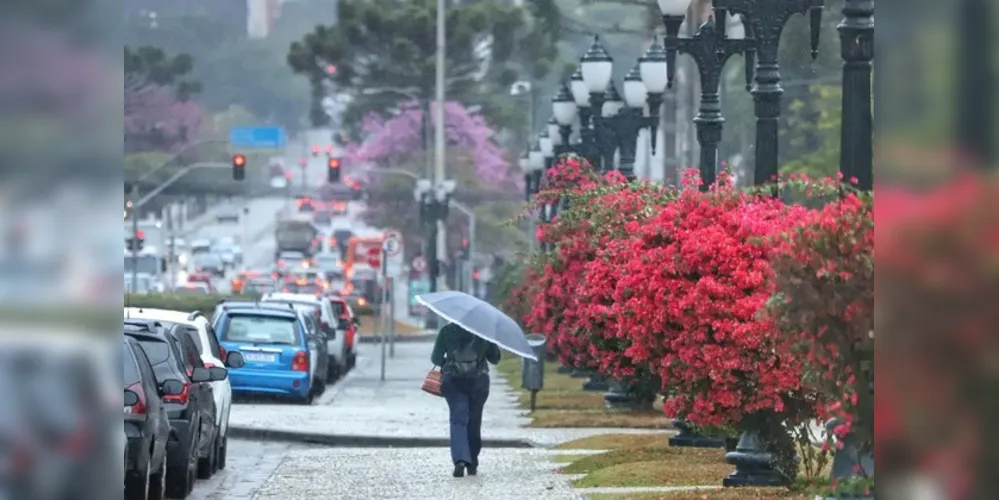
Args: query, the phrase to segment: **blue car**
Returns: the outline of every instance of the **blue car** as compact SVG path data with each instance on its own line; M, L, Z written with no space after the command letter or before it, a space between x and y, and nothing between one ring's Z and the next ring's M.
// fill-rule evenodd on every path
M229 370L229 378L234 395L272 396L287 397L303 404L311 404L315 396L322 386L320 378L326 375L318 373L319 353L315 347L317 339L311 339L296 310L270 307L232 306L221 304L215 315L214 326L220 344L227 352L238 351L242 353L245 363L243 368Z

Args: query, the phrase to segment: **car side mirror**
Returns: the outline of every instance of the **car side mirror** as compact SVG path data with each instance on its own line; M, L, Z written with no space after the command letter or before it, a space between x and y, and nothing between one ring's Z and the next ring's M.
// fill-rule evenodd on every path
M340 319L339 322L339 329L344 330L348 330L351 326L351 322L346 319Z
M355 317L354 319L353 317L353 323L356 327L360 328L361 326L361 321L360 319Z
M229 371L225 368L217 367L213 367L209 369L210 375L210 381L214 382L226 380Z
M161 397L166 396L175 395L179 395L183 393L184 389L184 384L178 380L170 379L163 382L160 386L159 392Z
M131 407L136 406L139 402L139 398L137 393L131 390L125 389L124 392L124 407Z
M191 377L191 381L195 383L207 382L211 380L211 373L208 368L198 367L193 370Z
M225 362L226 366L230 368L237 369L245 367L245 361L244 357L241 352L236 351L228 352Z

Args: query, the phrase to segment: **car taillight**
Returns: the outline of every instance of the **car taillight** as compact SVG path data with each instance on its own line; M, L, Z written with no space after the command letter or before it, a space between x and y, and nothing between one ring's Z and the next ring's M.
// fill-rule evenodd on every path
M127 389L133 391L138 396L138 400L135 405L128 407L124 407L124 414L130 414L143 415L147 413L146 401L146 397L141 383L137 383L128 387Z
M307 372L309 369L309 360L308 353L304 351L300 351L295 354L292 363L292 371L302 371Z
M161 399L165 402L185 405L189 402L190 392L190 383L184 382L182 393L178 395L166 395Z

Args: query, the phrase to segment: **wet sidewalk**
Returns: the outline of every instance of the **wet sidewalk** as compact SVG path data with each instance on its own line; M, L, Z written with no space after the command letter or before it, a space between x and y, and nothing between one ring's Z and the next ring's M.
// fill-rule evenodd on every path
M445 447L448 442L448 412L445 400L425 393L420 389L424 378L430 368L431 342L396 343L395 357L386 359L385 381L381 380L381 344L360 344L357 367L311 406L299 406L292 404L239 404L233 406L230 421L234 436L253 439L265 439L353 447ZM484 411L483 436L487 448L549 447L559 443L597 434L630 432L622 429L538 429L526 427L530 420L516 402L516 396L503 377L493 370L489 400Z

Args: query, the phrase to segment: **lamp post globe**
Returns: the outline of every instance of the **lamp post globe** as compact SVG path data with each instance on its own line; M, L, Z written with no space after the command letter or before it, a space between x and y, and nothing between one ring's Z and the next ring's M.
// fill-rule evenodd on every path
M522 171L522 172L527 173L530 171L530 159L528 151L524 151L524 152L521 156L518 161L518 165Z
M629 108L642 109L645 107L647 99L649 93L642 80L640 68L640 63L637 63L624 78L623 83L624 101Z
M646 52L639 59L639 68L641 80L644 84L648 93L661 94L666 91L668 82L668 74L667 55L664 47L659 41L657 36Z
M624 107L624 102L619 94L615 84L612 81L605 92L605 100L603 103L601 111L602 116L606 118L616 116L620 110Z
M553 115L548 121L547 124L547 132L553 146L560 146L562 143L561 135L559 132L560 125Z
M606 91L611 81L613 68L613 59L607 52L599 40L599 35L594 35L594 39L589 49L580 60L581 71L583 80L589 93L601 93Z
M544 155L540 148L539 144L536 141L532 146L529 155L529 161L530 169L532 172L544 169Z
M539 134L538 145L539 143L539 148L544 158L549 158L553 157L553 142L547 130L545 130Z
M582 70L578 68L571 76L569 86L571 93L577 107L582 108L587 108L590 106L589 101L589 90L583 79Z
M691 0L657 0L658 6L663 15L674 16L684 16L686 13L691 3Z
M576 119L578 112L578 106L574 96L565 82L563 82L555 95L552 99L553 117L559 125L566 126L572 126Z
M726 20L726 37L735 40L741 40L746 38L746 29L741 15L729 13Z

